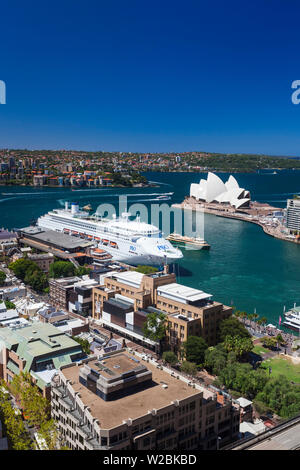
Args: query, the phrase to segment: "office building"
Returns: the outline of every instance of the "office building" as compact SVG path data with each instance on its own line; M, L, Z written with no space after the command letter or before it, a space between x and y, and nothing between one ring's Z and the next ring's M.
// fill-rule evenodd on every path
M52 417L57 421L61 438L72 450L175 450L180 451L216 449L236 439L239 431L239 408L223 397L219 401L217 395L198 385L183 380L181 376L173 376L160 366L142 360L123 349L118 351L108 353L97 359L91 358L80 364L74 364L61 368L52 379L51 402Z

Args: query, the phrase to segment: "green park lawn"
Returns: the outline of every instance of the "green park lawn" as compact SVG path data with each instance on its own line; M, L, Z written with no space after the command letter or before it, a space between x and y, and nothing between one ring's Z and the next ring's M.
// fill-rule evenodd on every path
M271 377L278 377L279 375L283 375L290 381L300 384L300 364L294 364L288 359L281 357L276 357L262 362L262 367L267 369L270 367L272 368Z
M269 349L265 348L259 344L257 345L255 345L252 351L253 352L256 354L261 355L264 353L270 352L269 351Z

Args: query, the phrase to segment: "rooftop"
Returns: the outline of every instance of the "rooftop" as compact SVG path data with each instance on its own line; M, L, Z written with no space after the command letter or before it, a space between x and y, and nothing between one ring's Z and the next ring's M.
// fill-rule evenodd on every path
M67 249L86 248L94 245L92 242L58 232L51 230L44 230L38 227L33 227L29 226L31 227L22 228L21 231L24 236L28 235L32 237L37 241L46 242L57 245L62 248Z
M79 382L79 371L82 366L76 364L62 369L61 371L65 377L71 381L73 390L80 393L82 402L90 408L92 416L99 420L101 428L108 429L115 427L122 424L124 420L130 419L135 419L146 414L153 409L158 409L171 405L172 401L177 400L181 400L198 395L200 391L189 386L184 382L155 367L150 363L146 363L147 369L151 371L153 384L149 387L131 395L124 396L114 401L105 401L98 397ZM127 369L125 362L122 368ZM164 384L168 386L165 388L161 387Z
M17 345L17 354L24 359L34 358L40 356L48 354L56 354L60 351L66 349L70 349L80 346L75 341L63 333L57 328L48 323L43 323L35 322L33 325L25 326L21 328L11 329L7 327L0 329L0 343L4 343L9 350L13 345Z
M213 296L200 290L186 286L176 283L171 283L157 288L158 295L171 297L175 297L181 300L192 303L199 300L208 300Z
M144 274L134 271L126 271L124 272L120 272L114 273L113 277L117 279L119 282L130 285L134 287L140 287L141 282L144 275ZM108 277L110 277L109 274Z
M121 353L119 354L104 358L101 360L95 360L88 362L88 366L95 370L99 372L101 376L105 377L107 379L111 379L112 377L116 377L134 370L141 369L145 369L145 366L136 358L125 353Z

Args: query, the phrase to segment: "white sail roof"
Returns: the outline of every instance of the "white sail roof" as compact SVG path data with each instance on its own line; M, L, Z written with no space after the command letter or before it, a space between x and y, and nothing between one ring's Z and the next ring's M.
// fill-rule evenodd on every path
M194 197L197 200L201 200L209 203L211 202L226 203L237 208L248 205L250 201L250 192L239 186L237 181L231 174L225 184L218 176L209 171L207 180L201 179L199 183L192 183L190 187L190 196Z

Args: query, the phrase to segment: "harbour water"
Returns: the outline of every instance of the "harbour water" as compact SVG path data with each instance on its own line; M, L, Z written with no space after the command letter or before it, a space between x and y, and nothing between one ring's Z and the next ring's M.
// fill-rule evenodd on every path
M261 316L266 316L270 322L276 325L284 307L288 309L295 304L300 305L300 246L267 236L259 226L249 223L205 214L205 239L211 246L211 250L189 251L184 249L184 257L176 268L179 282L213 294L215 299L251 313L255 311ZM40 188L13 186L0 186L0 227L13 229L27 226L39 216L56 207L62 207L65 201L78 201L81 207L89 203L95 211L99 204L106 203L118 204L118 195L127 195L129 207L132 203L156 204L166 203L170 204L182 202L192 182L199 182L200 178L207 175L198 173L144 173L149 180L156 183L159 187L137 188L125 188L85 189L73 191L67 188ZM300 171L279 171L273 175L271 171L258 174L239 174L235 175L240 186L250 190L252 199L280 207L286 207L286 199L300 192ZM169 199L160 201L157 196L166 194ZM218 175L225 181L229 176L226 172Z

